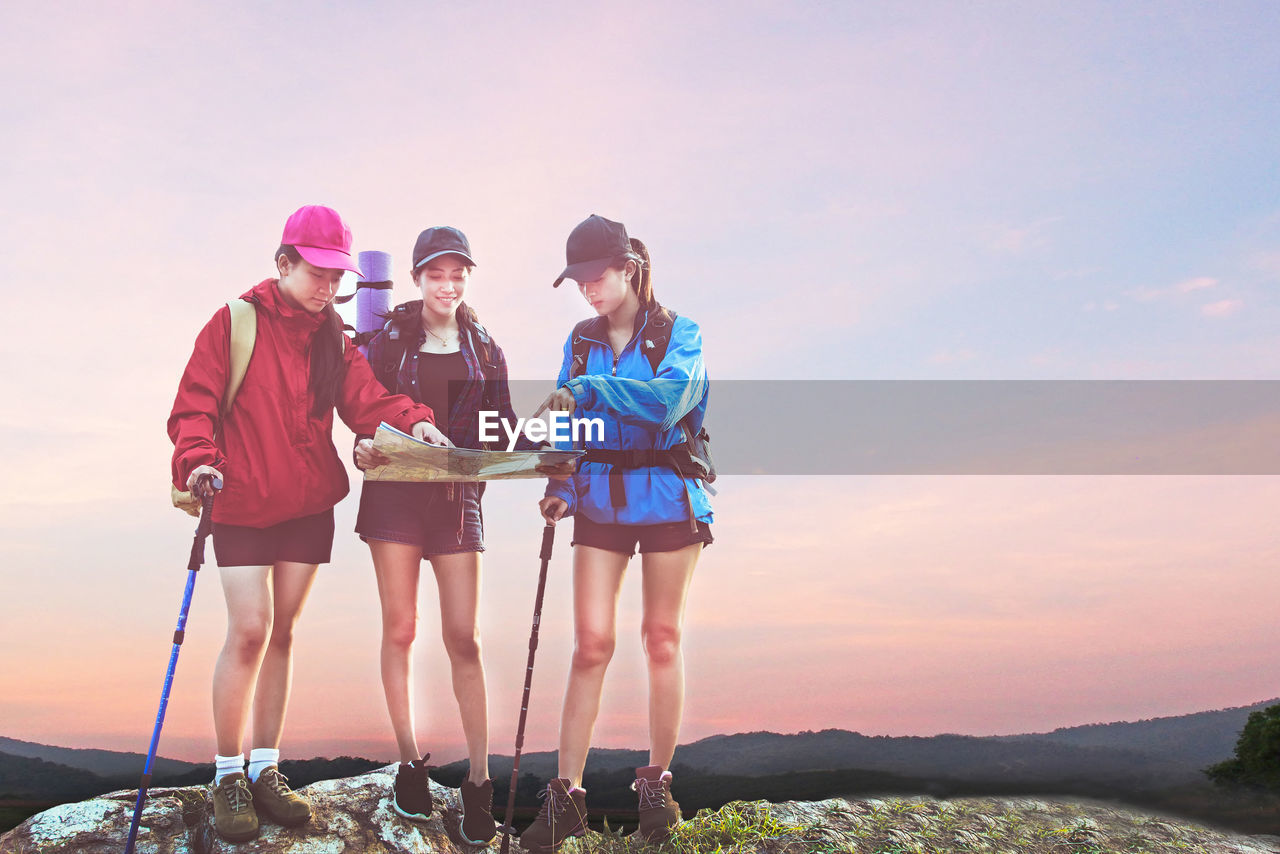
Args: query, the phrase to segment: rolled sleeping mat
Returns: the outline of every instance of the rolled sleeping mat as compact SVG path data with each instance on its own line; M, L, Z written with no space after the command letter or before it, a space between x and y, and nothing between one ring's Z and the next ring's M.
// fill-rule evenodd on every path
M390 313L392 294L391 267L392 259L390 253L376 250L361 251L358 256L359 266L363 272L357 283L356 300L356 329L361 353L367 357L367 341L384 325L386 316Z

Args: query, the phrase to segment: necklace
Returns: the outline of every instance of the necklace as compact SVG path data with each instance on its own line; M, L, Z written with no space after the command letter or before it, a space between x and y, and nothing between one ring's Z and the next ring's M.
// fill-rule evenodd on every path
M458 349L457 338L446 331L446 336L441 336L424 324L423 329L429 335L420 348L420 352L451 353ZM431 339L435 339L437 343L433 343Z

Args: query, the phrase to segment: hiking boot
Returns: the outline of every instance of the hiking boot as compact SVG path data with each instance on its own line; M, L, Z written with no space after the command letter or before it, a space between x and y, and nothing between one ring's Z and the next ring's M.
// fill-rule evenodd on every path
M259 811L267 818L285 827L295 827L307 822L311 816L311 807L307 800L292 790L287 784L287 779L275 765L270 765L259 774L257 780L248 785Z
M556 851L565 838L585 835L586 828L585 791L579 788L572 788L568 778L557 778L552 780L539 796L544 799L537 819L520 835L520 843L526 850L535 854L545 854Z
M223 777L221 781L212 787L212 796L214 811L214 827L217 834L223 839L230 842L246 842L259 836L259 822L257 814L252 803L253 798L245 775L241 772L233 772Z
M424 823L430 819L434 806L433 799L430 791L429 776L430 767L425 763L431 754L426 753L421 760L415 760L409 763L401 763L398 767L394 785L393 810L402 817Z
M492 780L487 779L481 784L475 784L467 780L463 781L460 788L462 808L462 818L460 824L460 834L464 841L473 845L487 844L496 834L496 824L492 814L493 798L493 787Z
M669 837L671 828L681 820L679 805L670 795L671 774L661 766L646 766L636 769L636 779L632 785L639 798L639 827L633 836L650 843L661 843Z

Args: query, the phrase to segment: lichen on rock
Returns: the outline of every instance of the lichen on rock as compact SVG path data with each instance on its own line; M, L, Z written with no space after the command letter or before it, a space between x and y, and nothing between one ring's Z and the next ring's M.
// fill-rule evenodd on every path
M807 802L733 802L718 810L704 810L680 825L663 851L669 854L695 854L717 850L745 854L878 854L890 851L906 854L1110 854L1117 851L1138 854L1278 854L1280 838L1264 836L1243 836L1111 804L1067 799L883 797L857 800L839 798ZM404 820L391 809L394 764L358 776L316 783L299 790L312 802L313 819L301 828L287 829L266 822L259 838L249 843L227 844L212 831L207 786L152 790L142 814L137 854L473 854L486 848L466 845L457 835L460 806L457 790L431 783L438 808L428 823ZM47 810L0 837L0 854L116 854L123 850L137 792L123 791ZM624 854L645 849L616 829L568 842L562 854ZM496 851L500 836L487 848Z

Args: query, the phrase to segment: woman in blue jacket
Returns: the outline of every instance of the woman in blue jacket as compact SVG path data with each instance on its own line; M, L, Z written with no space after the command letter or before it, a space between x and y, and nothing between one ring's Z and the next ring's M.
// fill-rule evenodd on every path
M566 837L585 833L585 792L580 783L599 706L604 676L615 646L617 602L626 564L639 546L643 580L642 638L648 666L650 741L649 765L638 769L634 786L640 801L639 837L654 842L664 840L681 815L671 795L669 766L676 745L683 707L682 625L688 586L703 545L711 543L712 510L702 481L679 474L670 463L681 456L687 439L700 431L707 403L707 383L697 323L664 310L654 298L648 249L619 223L594 215L576 226L567 241L567 266L555 284L573 278L597 316L576 326L566 343L557 387L540 408L566 412L573 418L602 419L605 431L586 443L588 453L577 474L566 480L552 480L538 507L548 525L573 514L575 647L562 713L558 778L549 783L541 813L520 839L529 851L553 850ZM635 451L671 451L651 457Z

